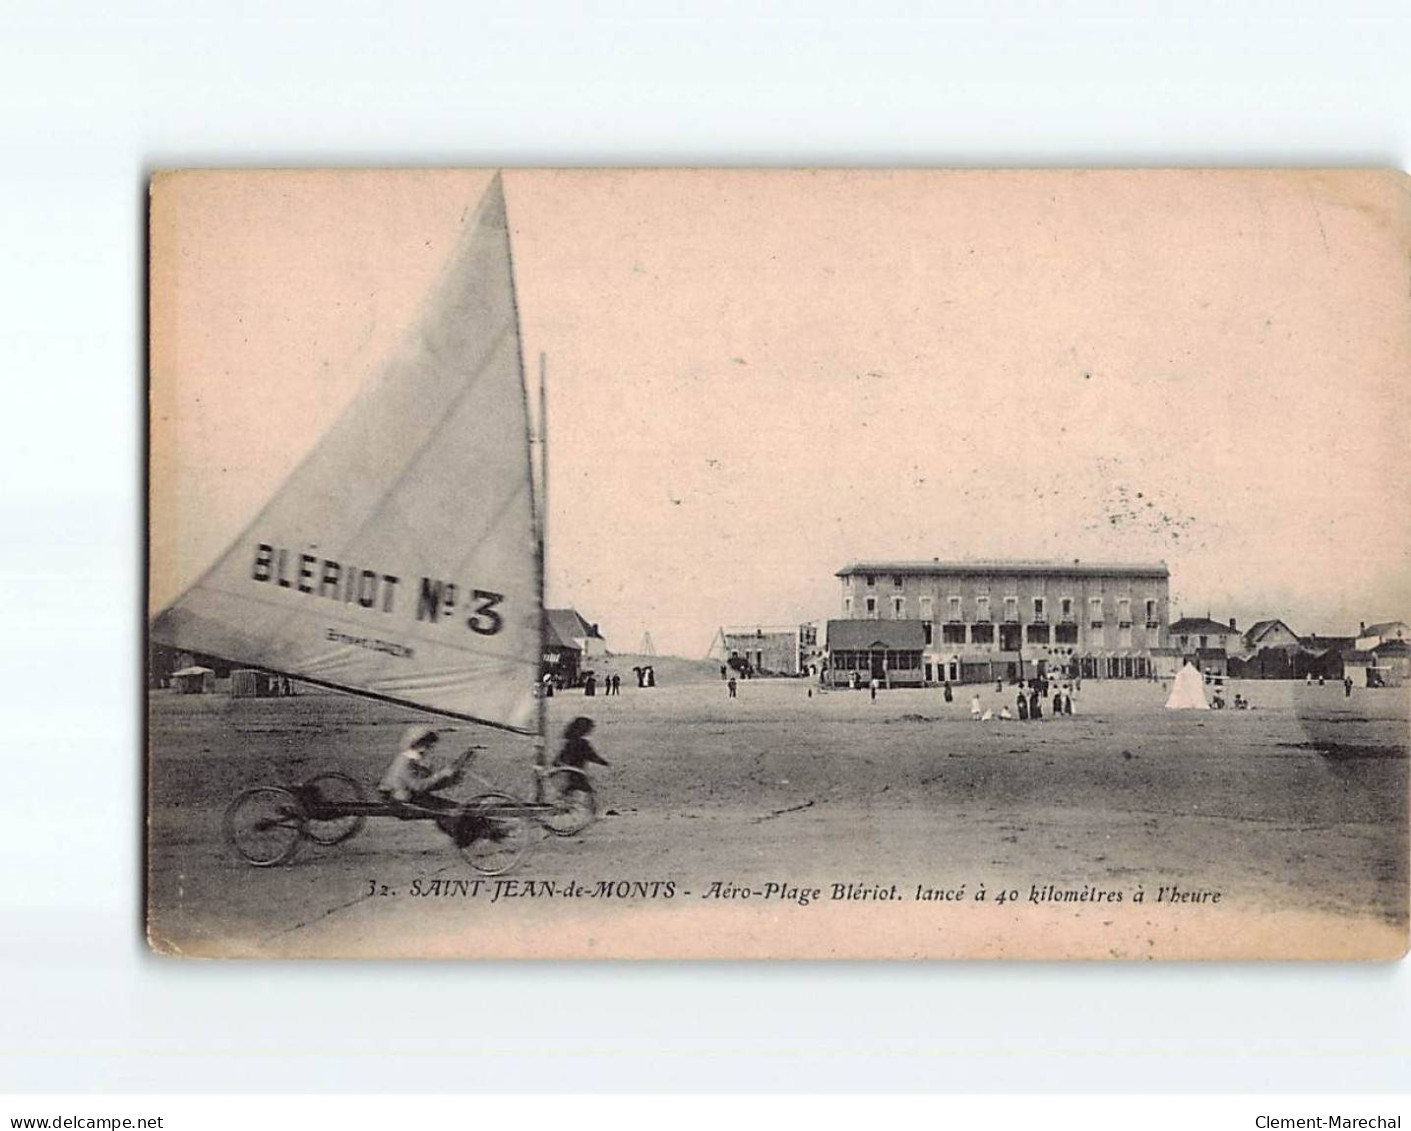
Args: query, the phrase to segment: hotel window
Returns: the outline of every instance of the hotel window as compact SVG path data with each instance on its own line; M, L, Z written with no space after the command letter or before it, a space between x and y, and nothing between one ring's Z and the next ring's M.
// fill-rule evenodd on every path
M1071 621L1066 621L1055 626L1054 635L1055 643L1061 645L1076 645L1078 641L1078 625Z
M870 575L866 575L866 583L869 588L875 587L876 581L875 575Z
M992 644L994 640L994 627L992 623L987 622L974 624L971 628L971 643L976 644Z
M1099 629L1103 626L1104 621L1103 616L1103 605L1101 597L1092 597L1089 602L1090 610L1090 625L1092 628Z
M902 619L904 615L905 605L905 597L892 597L892 608L894 619Z
M1018 600L1017 596L1007 596L1004 600L1005 607L1004 612L1005 621L1011 623L1017 622L1018 618Z
M893 575L892 580L894 588L902 588L904 583L904 578L900 575Z
M1073 598L1064 596L1060 599L1060 609L1062 618L1066 621L1071 620L1073 615Z
M1118 647L1127 648L1132 647L1132 626L1129 624L1119 625L1119 632Z
M844 610L845 618L850 618L852 614L853 604L852 598L850 596L844 598Z
M1148 627L1155 627L1158 623L1158 605L1156 600L1152 599L1147 599L1145 603L1145 608L1146 622Z
M1131 623L1131 599L1128 597L1123 597L1118 599L1118 617L1119 627L1125 626L1130 627Z
M1105 631L1101 622L1097 622L1092 626L1088 635L1088 647L1093 648L1103 648L1105 640Z
M961 596L948 596L948 620L954 622L959 622L961 619Z
M933 642L933 625L929 620L923 621L923 633L925 645L930 646Z
M988 595L983 595L976 598L976 620L982 622L989 622L991 618L990 611L990 599Z
M869 596L866 599L866 611L869 618L875 618L877 610L876 601L875 597Z
M1034 620L1041 621L1045 619L1045 599L1042 597L1034 597L1033 602Z
M928 623L933 620L933 611L932 598L928 596L924 596L919 599L919 611L920 619Z
M948 622L942 625L942 641L946 644L965 644L966 629L964 624Z
M1047 645L1049 640L1050 627L1046 624L1029 624L1026 628L1026 639L1028 643Z

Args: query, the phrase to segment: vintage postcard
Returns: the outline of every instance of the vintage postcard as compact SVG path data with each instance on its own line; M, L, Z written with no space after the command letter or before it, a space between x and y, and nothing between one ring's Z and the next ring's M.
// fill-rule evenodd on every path
M159 953L203 957L1397 959L1407 950L1411 626L1411 181L1387 171L241 170L160 173L151 183L147 926Z

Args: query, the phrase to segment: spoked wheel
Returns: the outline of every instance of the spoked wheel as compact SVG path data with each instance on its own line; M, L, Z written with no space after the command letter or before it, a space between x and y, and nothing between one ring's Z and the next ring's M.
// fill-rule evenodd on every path
M362 804L366 798L361 785L353 778L343 773L327 772L309 779L298 790L307 818L306 834L312 841L325 846L337 845L356 835L366 825L366 816L361 813L349 814L341 811L341 806L348 804Z
M458 815L453 835L462 856L473 869L487 875L499 875L511 870L533 846L535 838L533 822L524 814L521 801L501 793L488 793L471 798Z
M227 839L242 859L252 866L267 867L284 863L292 858L306 829L306 819L302 805L295 793L280 787L262 786L247 789L236 796L226 809L224 820Z
M594 792L583 776L568 770L561 769L544 775L544 802L552 808L538 814L539 822L553 835L563 837L574 836L593 822L597 814L597 804Z

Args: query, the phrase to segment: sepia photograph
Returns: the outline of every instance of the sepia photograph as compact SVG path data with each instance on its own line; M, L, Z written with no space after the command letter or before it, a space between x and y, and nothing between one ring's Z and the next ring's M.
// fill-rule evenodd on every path
M146 695L146 932L158 954L198 958L1395 960L1408 949L1408 758L1411 754L1411 407L1411 182L1398 171L1302 170L207 169L160 172L150 182Z

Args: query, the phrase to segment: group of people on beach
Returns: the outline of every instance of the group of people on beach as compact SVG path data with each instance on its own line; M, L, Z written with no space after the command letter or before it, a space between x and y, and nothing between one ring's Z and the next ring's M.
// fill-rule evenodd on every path
M601 684L604 696L620 695L620 687L621 681L620 676L613 674L602 676ZM598 676L590 672L583 681L583 692L586 697L596 697L599 684Z
M1017 719L1025 721L1043 718L1046 703L1054 717L1073 716L1073 694L1075 686L1069 683L1059 685L1050 681L1045 677L1039 677L1032 680L1019 682L1015 700L1015 709L1012 713L1008 704L1002 704L997 714L992 708L985 708L978 692L971 695L970 714L973 721L989 721L995 718L1003 720ZM1003 683L996 683L996 692L1003 693ZM1048 694L1052 685L1052 696Z
M595 672L588 671L581 680L584 697L597 697L600 686L603 696L621 696L621 676L615 673L606 674L599 678ZM634 666L631 670L637 678L638 688L651 688L656 686L656 679L653 666Z

